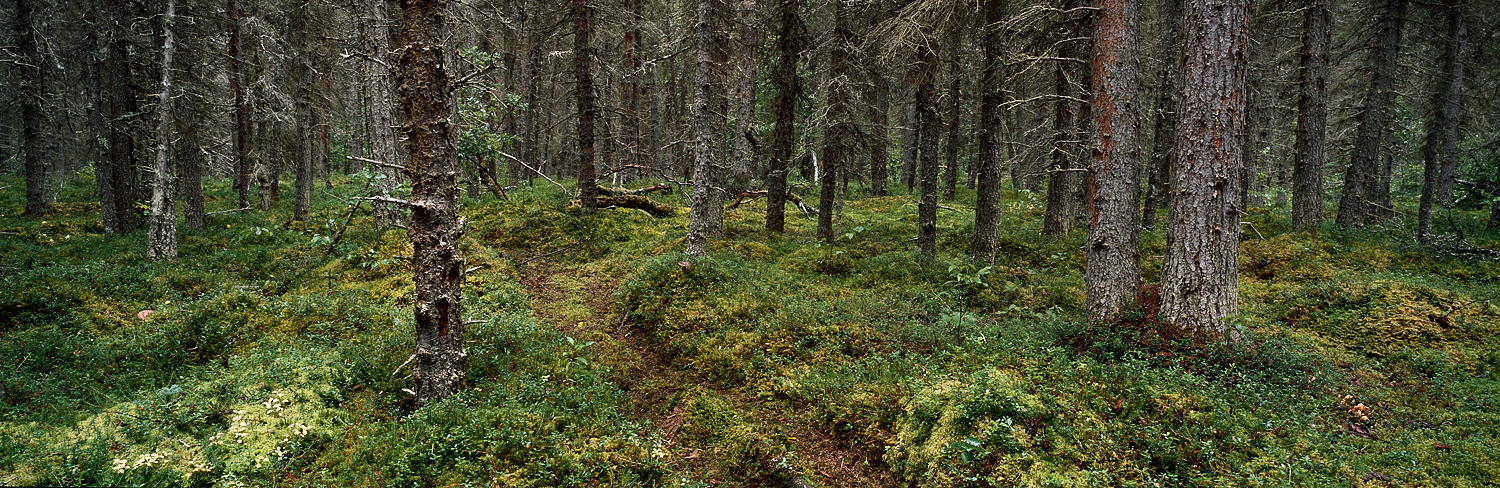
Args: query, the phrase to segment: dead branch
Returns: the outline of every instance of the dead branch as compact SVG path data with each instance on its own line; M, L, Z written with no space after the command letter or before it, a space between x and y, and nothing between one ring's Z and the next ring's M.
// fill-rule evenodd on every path
M567 190L564 186L553 180L545 174L516 157L502 151L495 151L501 155L514 161L539 175L556 186L566 194L570 195L570 196L575 194Z

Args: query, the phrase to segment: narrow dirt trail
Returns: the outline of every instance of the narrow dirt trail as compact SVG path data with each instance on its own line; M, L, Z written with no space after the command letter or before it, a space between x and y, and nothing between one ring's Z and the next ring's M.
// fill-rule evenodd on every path
M682 399L684 392L694 388L714 389L750 420L767 425L780 425L786 428L788 444L804 469L789 485L800 487L882 487L895 485L878 458L809 426L799 419L761 407L764 402L742 393L720 390L689 372L679 370L634 326L626 322L615 305L614 294L619 284L617 279L605 273L578 266L567 266L547 261L538 261L527 266L522 275L528 293L533 314L553 327L578 339L594 342L592 354L613 369L610 378L625 391L635 417L647 419L661 430L671 464L680 472L690 473L696 478L714 484L723 483L707 462L718 446L694 444L692 439L677 436L685 415Z

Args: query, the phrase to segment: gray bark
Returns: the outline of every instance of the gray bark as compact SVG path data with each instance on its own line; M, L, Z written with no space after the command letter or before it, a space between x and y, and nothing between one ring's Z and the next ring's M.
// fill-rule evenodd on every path
M1304 13L1304 29L1299 86L1298 117L1293 174L1292 225L1295 230L1315 230L1322 226L1323 198L1323 167L1325 155L1328 91L1329 52L1331 44L1331 15L1324 0L1314 0Z
M1433 98L1434 114L1427 127L1428 131L1422 152L1424 163L1424 181L1419 202L1418 223L1418 240L1429 242L1432 231L1432 206L1451 207L1453 186L1461 95L1464 73L1464 61L1467 51L1467 29L1464 21L1462 0L1454 0L1445 5L1447 9L1448 38L1443 61L1442 79Z
M1385 0L1378 21L1378 34L1367 72L1372 76L1363 110L1360 114L1355 143L1349 167L1345 174L1343 192L1340 199L1336 223L1341 227L1360 227L1381 216L1377 185L1389 184L1380 180L1381 172L1380 149L1389 125L1390 109L1394 95L1396 66L1407 9L1407 0Z
M177 256L177 246L173 192L174 174L169 156L171 121L172 66L175 47L172 23L175 16L175 0L167 0L166 12L163 18L164 38L161 71L161 89L157 106L157 124L155 138L155 156L152 168L153 176L150 209L151 213L147 243L147 255L154 260L174 260Z

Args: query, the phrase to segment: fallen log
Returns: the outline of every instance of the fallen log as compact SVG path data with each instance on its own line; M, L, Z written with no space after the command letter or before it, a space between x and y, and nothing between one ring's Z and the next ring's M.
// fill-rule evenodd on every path
M600 208L629 208L642 210L656 218L668 217L675 214L675 210L671 207L651 200L645 196L635 195L618 195L614 196L599 196L596 201Z
M602 186L596 186L596 195L600 197L607 197L629 195L642 195L660 191L670 191L672 187L664 183L633 190L622 188L609 188Z
M769 191L761 190L759 191L743 191L739 193L735 202L729 205L730 209L736 208L740 205L757 199L767 195ZM819 210L806 204L805 201L794 193L788 192L786 195L786 200L796 205L806 215L817 215Z

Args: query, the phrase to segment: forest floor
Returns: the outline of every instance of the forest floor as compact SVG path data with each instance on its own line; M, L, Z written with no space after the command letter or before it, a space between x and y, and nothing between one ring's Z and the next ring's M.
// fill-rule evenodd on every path
M613 373L610 377L627 395L632 416L650 419L652 425L662 433L673 467L715 485L723 483L723 474L704 461L719 454L722 447L678 435L685 413L683 394L693 388L715 388L712 383L673 366L658 348L643 338L642 331L630 324L614 299L621 283L604 272L542 260L523 265L523 281L529 294L531 311L556 329L580 340L594 341L595 355L607 363ZM721 388L716 393L730 401L734 410L753 413L753 421L764 424L786 426L790 447L798 453L803 465L787 477L795 483L802 479L802 486L857 487L893 486L894 482L878 457L805 425L797 419L762 407L767 402ZM815 484L810 485L803 479L811 479Z
M351 199L367 182L343 175L314 196L311 219L291 220L290 200L267 212L225 212L179 234L180 257L171 263L146 260L144 232L105 234L86 176L63 184L54 213L39 219L18 214L24 197L15 178L0 176L0 364L0 444L0 484L86 486L586 486L695 488L752 486L957 488L979 486L1492 486L1500 476L1500 298L1499 234L1484 230L1484 211L1456 209L1434 245L1416 245L1399 221L1352 231L1290 232L1286 208L1254 208L1243 217L1259 231L1241 240L1238 326L1251 334L1247 344L1193 344L1152 319L1149 303L1114 324L1083 324L1083 232L1043 237L1041 195L1006 189L995 263L975 263L966 257L973 193L965 189L939 218L937 257L919 256L912 247L916 207L911 195L848 198L833 243L813 239L815 221L792 210L784 233L764 231L764 201L725 210L724 238L710 242L708 257L685 256L686 196L653 194L674 216L618 208L586 213L551 185L513 191L508 200L464 200L468 228L459 246L469 265L463 295L469 388L418 410L409 393L412 336L410 246L403 231L374 229L361 210L345 230ZM1142 272L1151 282L1160 272L1164 240L1159 228L1142 234ZM205 189L210 212L234 207L234 190L220 183Z

